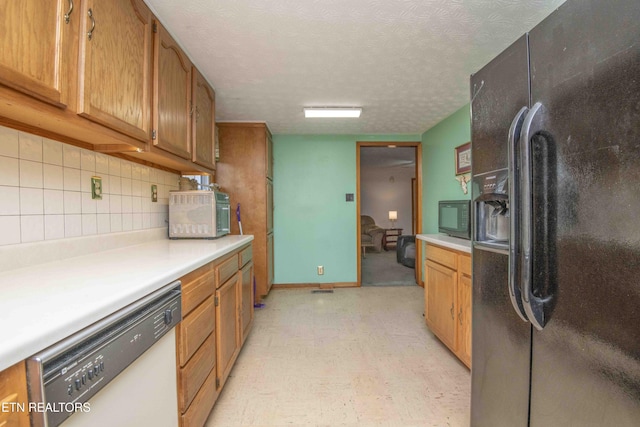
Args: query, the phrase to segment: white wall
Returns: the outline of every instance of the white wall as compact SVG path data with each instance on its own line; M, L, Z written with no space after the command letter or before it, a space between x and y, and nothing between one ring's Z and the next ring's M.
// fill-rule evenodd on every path
M411 179L415 177L415 167L382 167L370 168L363 166L361 170L361 197L360 206L362 215L369 215L375 219L376 224L384 228L391 228L391 224L388 218L388 211L393 210L398 211L398 219L395 224L395 228L403 228L403 234L412 234L412 219L411 204L412 198Z
M169 190L178 190L178 175L23 132L0 126L0 245L10 245L128 231L167 227ZM91 179L93 175L101 176L103 185L103 200L91 199ZM151 202L151 184L157 184L159 202Z

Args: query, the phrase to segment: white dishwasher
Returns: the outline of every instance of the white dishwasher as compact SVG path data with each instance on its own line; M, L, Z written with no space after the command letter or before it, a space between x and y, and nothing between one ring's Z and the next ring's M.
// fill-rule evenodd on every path
M179 280L138 301L34 356L27 361L27 369L30 401L29 406L33 427L135 426L174 427L178 425L176 369L175 325L181 321L181 285Z

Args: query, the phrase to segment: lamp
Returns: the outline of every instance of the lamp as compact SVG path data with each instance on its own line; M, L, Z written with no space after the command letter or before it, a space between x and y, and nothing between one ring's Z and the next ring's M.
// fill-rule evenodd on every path
M397 219L397 211L389 211L389 219L391 222L391 228L395 228L395 222Z
M326 107L304 107L305 118L359 118L363 108L348 107L344 108Z

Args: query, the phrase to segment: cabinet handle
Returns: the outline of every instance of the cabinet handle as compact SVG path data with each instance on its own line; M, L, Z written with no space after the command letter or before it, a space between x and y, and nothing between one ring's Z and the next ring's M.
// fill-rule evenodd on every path
M454 309L453 302L450 309L450 313L453 320L455 320L454 311Z
M65 23L68 24L70 23L70 17L74 7L73 0L69 0L69 8L67 12L64 16Z
M88 40L92 40L92 34L95 28L95 20L93 16L92 10L90 7L88 10L88 14L89 18L91 21L92 25L90 30L87 32Z
M458 314L459 323L462 327L462 307L461 307Z

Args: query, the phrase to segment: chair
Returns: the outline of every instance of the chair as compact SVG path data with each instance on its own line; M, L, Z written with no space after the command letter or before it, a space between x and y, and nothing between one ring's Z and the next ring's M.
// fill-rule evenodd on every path
M371 217L367 215L361 215L361 243L366 244L364 243L372 244L374 250L378 252L382 251L382 241L385 233L384 229L375 224L375 220Z
M416 249L415 244L415 235L403 235L398 237L397 242L397 262L407 267L411 268L415 268Z

